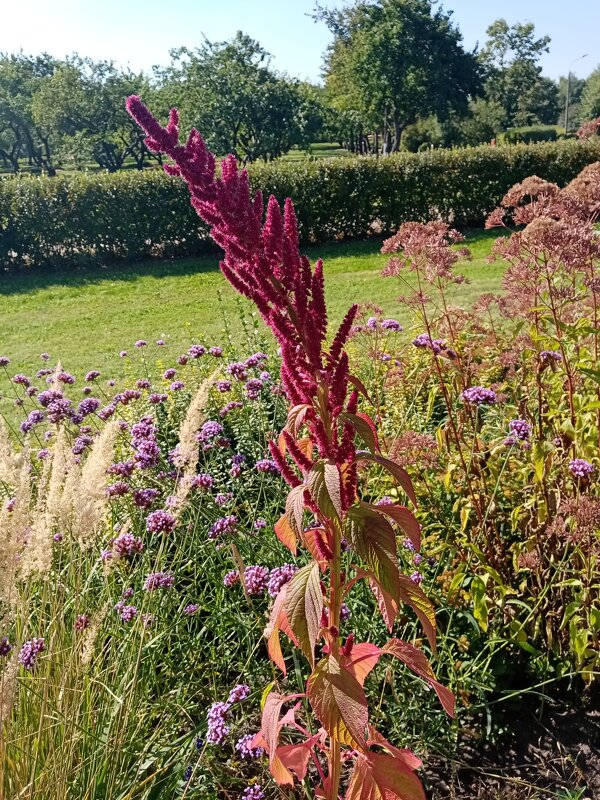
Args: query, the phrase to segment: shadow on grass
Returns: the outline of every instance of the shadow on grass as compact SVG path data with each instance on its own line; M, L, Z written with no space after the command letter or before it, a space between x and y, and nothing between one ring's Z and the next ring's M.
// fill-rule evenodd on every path
M23 294L53 287L83 287L108 281L135 281L143 277L164 278L218 272L220 255L216 250L211 254L178 259L147 261L133 263L123 262L104 265L78 265L67 267L62 266L25 270L15 273L0 274L0 295L6 296ZM374 239L325 243L306 246L303 250L313 263L318 257L324 260L345 258L352 259L378 255L382 244L382 238ZM497 232L492 231L473 230L465 232L467 244L476 245L498 236Z

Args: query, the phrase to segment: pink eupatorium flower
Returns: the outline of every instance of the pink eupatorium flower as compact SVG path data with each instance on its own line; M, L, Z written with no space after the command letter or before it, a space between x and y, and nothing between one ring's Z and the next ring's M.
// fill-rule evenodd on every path
M183 178L189 186L193 208L210 227L212 239L225 251L220 266L223 274L236 290L253 302L276 338L282 354L281 381L291 405L306 404L308 408L304 420L320 457L333 461L339 467L355 461L354 428L338 419L343 412L355 413L358 397L356 391L349 391L348 359L344 350L358 307L351 307L334 337L330 348L326 350L327 318L325 303L323 265L320 259L312 270L309 260L300 254L297 221L292 201L287 199L282 210L274 195L269 198L265 212L262 195L258 192L252 197L246 170L240 170L232 154L223 159L217 178L215 156L208 151L200 134L193 129L185 145L179 143L178 111L172 108L166 127L162 127L138 96L130 96L126 103L128 112L147 133L146 144L151 150L168 155L174 163L164 166L168 174ZM293 452L283 453L275 442L270 442L271 455L286 482L293 487L299 485L308 465ZM356 469L344 469L345 477L342 493L342 506L346 510L356 498ZM330 424L326 427L314 409L317 404L326 404Z

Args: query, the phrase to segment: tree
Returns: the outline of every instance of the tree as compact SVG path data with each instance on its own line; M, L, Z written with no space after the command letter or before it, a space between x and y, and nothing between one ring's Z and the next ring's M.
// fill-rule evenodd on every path
M51 175L55 174L55 166L48 129L37 121L32 113L33 99L40 84L47 76L52 74L57 62L48 53L33 57L20 53L11 55L7 54L0 54L0 158L11 167L16 173L19 169L19 159L26 158L30 165Z
M327 89L337 109L344 114L354 114L362 129L360 137L367 131L373 132L375 141L381 136L383 152L396 152L400 147L402 132L407 126L433 114L443 121L454 110L466 110L470 98L479 88L478 66L474 53L464 52L461 33L452 25L451 15L440 9L434 11L430 0L357 0L353 6L340 10L331 10L318 6L313 17L325 22L335 37L325 56L324 71Z
M163 90L181 110L183 124L205 130L208 143L219 154L234 153L239 160L246 162L261 159L268 161L281 155L304 138L296 113L302 104L297 83L274 74L269 65L269 55L257 42L239 31L231 41L212 43L206 39L201 47L191 50L184 47L170 52L173 60L171 67L162 73Z
M125 98L133 93L149 95L150 88L144 76L118 70L112 62L94 62L89 59L75 56L58 65L52 74L47 76L40 82L32 101L32 118L52 132L55 148L63 157L74 161L79 168L93 159L103 168L112 173L122 168L127 158L133 158L140 169L149 155L139 130L125 111Z
M585 122L600 117L600 66L598 66L591 74L585 83L585 87L582 92L581 96L580 115L581 122Z
M530 125L538 123L555 124L559 114L558 99L558 88L554 82L542 76L539 61L541 55L549 50L550 37L535 38L535 26L531 23L517 23L511 26L503 19L497 19L486 31L488 39L480 55L480 60L485 72L485 93L486 99L502 107L505 112L503 125L507 127Z

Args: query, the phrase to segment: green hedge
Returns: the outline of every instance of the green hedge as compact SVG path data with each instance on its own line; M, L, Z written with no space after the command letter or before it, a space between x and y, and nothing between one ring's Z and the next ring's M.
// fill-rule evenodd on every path
M563 186L589 163L600 159L600 142L565 142L503 148L482 147L412 154L404 153L386 158L369 157L255 165L250 170L253 186L282 199L289 194L295 201L305 242L387 235L403 221L443 218L458 226L479 226L509 187L533 173ZM84 262L101 263L187 256L208 252L211 248L206 230L190 207L186 185L158 170L140 173L126 172L114 174L8 178L0 180L0 264L6 269L76 264Z
M529 127L513 128L507 131L499 133L497 139L499 144L504 144L515 145L521 143L530 144L544 142L556 141L560 136L564 134L564 129L557 126L547 126L539 125Z

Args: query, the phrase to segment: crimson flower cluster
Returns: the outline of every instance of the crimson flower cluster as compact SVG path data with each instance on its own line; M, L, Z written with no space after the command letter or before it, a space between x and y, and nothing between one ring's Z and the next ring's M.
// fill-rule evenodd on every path
M137 95L127 99L127 111L147 133L146 144L151 150L168 155L174 163L164 166L169 175L182 177L189 186L192 204L201 218L210 226L212 239L225 251L220 266L223 274L236 290L253 302L278 341L282 358L281 378L286 395L293 406L307 406L304 420L321 458L331 459L338 467L354 461L354 432L350 424L337 424L342 412L357 413L358 392L349 390L348 360L344 347L357 311L356 305L351 307L339 328L330 348L326 349L327 319L324 295L323 261L317 261L313 270L306 256L300 255L297 219L291 200L286 199L283 210L273 195L267 200L266 213L260 191L252 196L247 171L239 169L234 156L228 155L220 164L220 178L215 175L215 156L208 151L200 134L193 129L185 145L179 143L178 112L172 109L166 127L161 126ZM315 462L297 446L292 436L284 433L287 458L279 444L271 442L271 456L290 487L298 486ZM356 497L356 469L348 469L345 474L342 502L347 509Z

